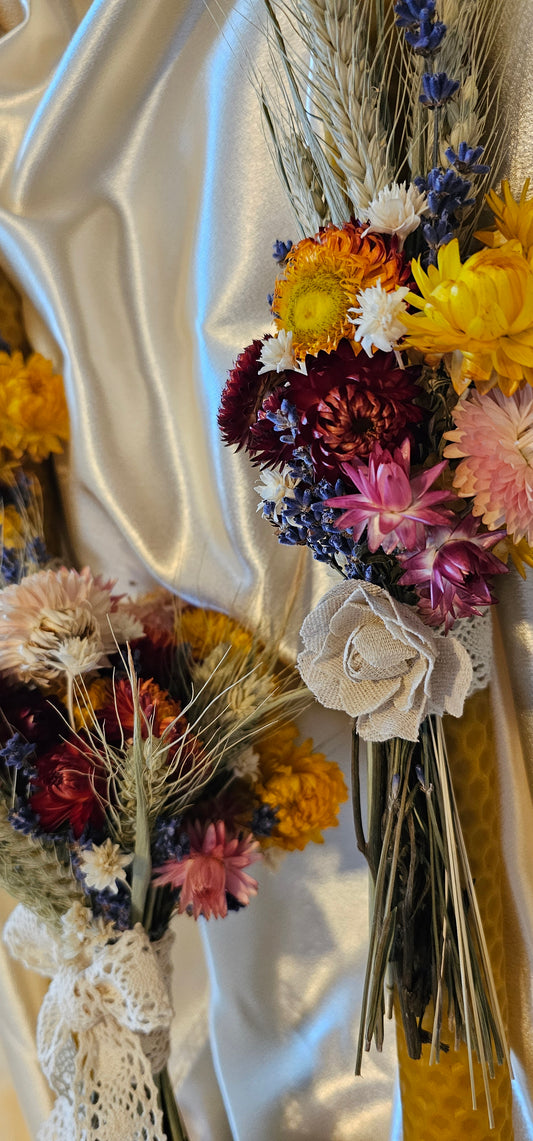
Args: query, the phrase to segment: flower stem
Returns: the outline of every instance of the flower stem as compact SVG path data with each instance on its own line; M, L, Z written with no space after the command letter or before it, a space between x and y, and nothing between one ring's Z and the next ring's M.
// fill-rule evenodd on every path
M167 1141L191 1141L178 1107L174 1094L167 1068L166 1067L154 1078L158 1087L163 1120L163 1128Z

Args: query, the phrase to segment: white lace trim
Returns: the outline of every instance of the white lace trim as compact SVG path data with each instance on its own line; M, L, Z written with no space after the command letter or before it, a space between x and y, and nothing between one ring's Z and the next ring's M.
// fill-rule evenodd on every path
M57 1098L52 1114L39 1131L38 1141L165 1141L153 1074L160 1071L168 1061L170 1024L172 1016L169 989L171 935L168 931L158 943L152 945L140 923L119 935L114 943L94 947L88 966L83 959L74 962L65 959L60 938L55 939L43 923L28 909L18 904L4 927L4 939L12 955L53 978L38 1015L37 1048L40 1064Z
M473 676L467 696L484 689L489 685L491 677L493 654L492 617L490 607L480 616L462 619L454 623L453 630L453 636L462 644L469 654L473 670Z

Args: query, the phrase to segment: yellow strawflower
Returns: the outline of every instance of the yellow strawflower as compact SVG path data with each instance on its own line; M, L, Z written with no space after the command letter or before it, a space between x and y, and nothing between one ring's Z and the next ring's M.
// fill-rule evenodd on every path
M243 653L249 653L254 641L253 636L233 619L222 613L211 610L192 607L183 609L177 614L176 623L176 634L180 641L190 645L192 655L195 660L204 660L219 644L228 643Z
M82 688L76 692L76 699L74 705L74 716L76 729L92 728L96 722L95 714L113 699L113 683L111 678L97 678L88 685L86 691Z
M516 569L523 579L526 579L526 573L525 566L533 567L533 550L528 543L526 538L522 538L517 544L508 536L507 536L496 544L491 553L507 565L509 557L510 557Z
M15 457L20 458L25 454L35 461L45 460L51 453L60 453L69 434L68 415L61 376L54 373L52 363L38 354L32 354L25 363L21 352L9 354L0 351L0 447L8 449Z
M454 386L460 394L473 381L481 392L498 385L505 395L511 395L525 381L533 386L533 273L518 241L509 241L495 249L483 249L461 263L458 243L455 239L438 251L438 266L429 266L427 274L418 262L413 262L411 268L421 295L409 292L406 301L421 312L404 315L403 320L407 328L406 345L432 355L452 354L450 365Z
M25 547L26 539L23 521L19 513L13 505L9 505L0 509L0 541L3 548L14 550L21 550Z
M525 256L530 260L533 249L533 198L527 198L530 180L526 179L518 201L512 195L508 180L503 180L501 188L503 197L499 197L495 191L491 190L486 196L488 204L494 214L496 225L494 229L478 231L475 236L486 245L492 248L500 247L505 241L515 239L520 242Z
M265 737L254 742L254 749L260 756L261 776L254 790L261 802L277 810L278 822L270 838L264 842L265 846L273 845L289 850L302 850L310 842L323 843L323 829L338 826L338 807L348 798L348 792L341 770L336 763L327 760L323 754L313 751L313 742L309 739L296 747L295 740L299 731L293 722Z

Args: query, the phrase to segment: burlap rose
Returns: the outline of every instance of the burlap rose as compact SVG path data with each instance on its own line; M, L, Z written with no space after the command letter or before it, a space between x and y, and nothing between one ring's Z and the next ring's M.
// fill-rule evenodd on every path
M298 656L298 668L305 683L325 707L343 710L357 719L357 730L364 740L382 741L396 737L416 742L421 722L430 713L460 716L472 676L472 668L468 653L455 638L438 634L423 623L412 607L397 602L376 585L348 580L333 587L305 619L300 632L306 649Z

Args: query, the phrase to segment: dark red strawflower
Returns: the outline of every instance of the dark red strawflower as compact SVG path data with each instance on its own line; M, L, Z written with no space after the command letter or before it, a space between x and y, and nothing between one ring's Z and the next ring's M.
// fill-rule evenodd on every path
M32 783L35 789L29 800L31 808L39 817L39 827L43 832L54 833L66 825L70 825L75 838L79 838L89 824L99 827L104 821L102 801L107 799L107 785L102 767L98 766L91 751L71 742L62 742L37 759L37 774Z
M64 719L49 698L42 696L38 690L18 685L9 685L5 678L0 678L0 741L9 738L13 731L19 732L27 741L34 742L43 748L51 745L64 730Z
M277 386L283 378L273 371L259 375L261 364L259 358L263 344L262 340L254 340L251 345L244 349L238 357L234 367L230 372L222 394L218 417L218 424L225 444L236 445L236 451L249 446L249 432L256 419L258 411L264 398L273 387L273 381Z
M424 413L414 402L420 391L415 382L418 372L415 368L399 369L394 353L376 352L371 358L362 352L355 356L350 342L344 339L333 353L319 352L316 358L306 357L307 375L292 373L284 394L300 413L300 423L294 446L309 445L317 477L331 480L342 474L342 464L368 457L376 443L388 448L408 439L412 441L412 426L423 419Z

